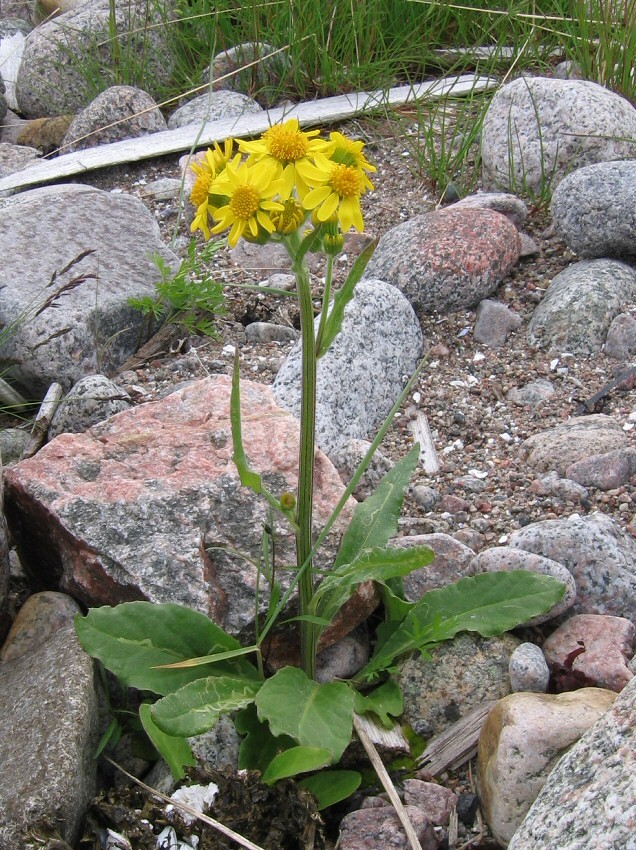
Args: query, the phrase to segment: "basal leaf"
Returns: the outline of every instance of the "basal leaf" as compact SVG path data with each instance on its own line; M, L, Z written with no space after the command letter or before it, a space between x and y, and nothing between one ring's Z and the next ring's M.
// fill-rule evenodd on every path
M189 668L178 670L155 669L158 665L174 663L196 657L241 649L240 644L204 615L187 607L169 603L159 604L139 601L91 609L85 617L78 615L75 620L75 627L81 644L90 655L97 658L126 685L160 694L167 694L202 676L227 674L257 679L257 670L244 657L221 662L205 668Z
M397 521L402 506L404 491L418 462L420 446L416 444L382 479L374 493L362 502L357 505L352 519L343 537L334 565L334 569L344 564L350 563L363 550L386 546L389 539L397 534Z
M299 780L298 784L311 792L316 799L319 811L351 796L357 790L361 783L362 777L357 771L343 770L324 770L314 775Z
M285 667L265 682L255 698L259 719L268 721L273 735L289 734L301 745L328 749L334 762L338 760L350 741L352 732L354 695L352 689L344 683L334 683L320 684L308 678L304 672L297 668Z
M274 757L262 775L262 781L266 784L272 784L281 779L316 770L329 764L331 759L330 751L323 748L302 746L296 746L282 752Z
M158 727L168 735L188 737L201 734L214 726L220 714L240 709L252 702L262 685L259 680L214 676L192 682L157 701L152 707L151 716Z
M235 726L238 733L244 737L239 747L239 754L238 765L239 769L256 770L263 772L274 757L278 754L296 745L294 739L286 735L274 736L267 722L259 720L255 704L251 703L244 708L238 711L235 718Z
M485 637L501 634L548 610L560 600L565 590L564 584L550 577L522 570L506 572L492 572L464 578L448 586L427 592L411 609L402 623L393 630L387 640L379 647L369 663L356 677L359 681L390 667L396 658L411 651L424 648L453 637L460 631L475 631Z
M175 780L185 777L185 767L196 765L196 760L185 737L175 737L167 735L157 727L151 716L151 705L144 702L139 708L139 717L145 731L152 743L168 765Z
M398 684L391 678L370 693L365 695L358 692L355 695L355 712L359 714L372 713L376 715L385 728L391 728L395 722L392 718L399 717L403 712L403 696Z

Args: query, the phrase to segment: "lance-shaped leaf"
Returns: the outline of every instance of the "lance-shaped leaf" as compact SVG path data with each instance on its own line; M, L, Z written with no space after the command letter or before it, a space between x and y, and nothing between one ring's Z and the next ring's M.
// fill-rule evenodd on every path
M344 683L334 683L320 684L308 678L304 672L297 668L287 667L279 671L262 686L255 699L260 720L268 720L273 735L288 735L304 746L325 748L329 750L333 761L337 761L350 741L352 735L354 694L352 689Z
M416 444L382 479L373 494L357 505L352 519L344 535L333 568L352 562L359 553L366 549L386 546L389 539L397 534L397 522L402 505L405 489L417 464L419 456L419 445Z
M377 238L363 250L354 263L343 285L334 296L333 304L326 319L321 337L317 341L318 347L316 355L317 359L324 355L341 329L346 305L353 299L355 286L362 275L377 245ZM324 309L329 309L326 304Z
M197 657L241 649L240 643L226 633L203 614L187 607L169 603L158 604L140 601L90 609L85 617L78 615L75 620L75 628L83 648L117 676L124 685L161 694L167 694L196 679L213 674L258 678L258 673L255 667L243 657L225 661L206 668L194 667L176 670L156 669L159 665L168 664Z
M427 592L413 606L402 623L392 630L387 640L379 646L371 661L355 678L362 680L390 667L396 658L411 651L425 648L453 637L460 631L475 631L485 637L501 634L548 610L560 600L565 590L564 585L551 577L523 570L486 573L464 578L448 586Z
M167 735L158 728L151 717L151 705L144 702L139 708L139 716L144 730L159 753L169 766L174 779L178 780L185 776L185 767L197 765L187 740L183 737L175 737Z
M157 701L152 707L151 714L153 720L160 729L169 735L187 737L204 733L214 726L220 714L243 708L253 701L263 682L249 679L216 676L196 680Z
M343 604L349 599L357 585L370 580L384 583L393 578L402 577L432 561L433 553L429 548L422 546L407 549L395 548L377 548L361 552L351 563L341 565L327 574L315 592L312 602L312 608L318 616L330 622Z

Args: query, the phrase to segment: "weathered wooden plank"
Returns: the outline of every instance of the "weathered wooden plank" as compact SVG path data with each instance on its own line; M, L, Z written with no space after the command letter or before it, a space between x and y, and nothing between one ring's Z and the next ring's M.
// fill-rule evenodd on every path
M429 771L435 776L447 769L457 769L476 754L478 741L482 726L489 711L496 701L488 701L462 718L445 731L431 739L427 744L426 749L420 758L419 766Z
M323 125L343 120L361 114L398 106L420 99L435 100L485 91L496 86L496 81L492 78L468 74L414 85L398 87L384 91L362 92L337 96L246 115L228 120L207 122L203 127L193 125L117 142L67 154L50 160L36 162L17 172L0 179L0 192L24 188L75 175L103 167L142 160L202 147L229 137L248 137L260 134L273 124L291 118L297 118L301 126Z

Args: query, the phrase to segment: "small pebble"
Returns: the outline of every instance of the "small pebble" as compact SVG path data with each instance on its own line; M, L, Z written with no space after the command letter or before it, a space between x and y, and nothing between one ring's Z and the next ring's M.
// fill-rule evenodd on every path
M525 642L515 649L511 656L509 663L509 675L512 692L530 691L540 693L545 693L548 686L550 675L548 666L542 651L537 645Z

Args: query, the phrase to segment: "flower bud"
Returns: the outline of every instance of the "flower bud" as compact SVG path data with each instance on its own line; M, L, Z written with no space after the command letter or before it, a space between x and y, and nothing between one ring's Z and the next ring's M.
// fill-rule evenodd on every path
M326 254L334 256L342 252L344 245L344 237L342 233L337 233L333 235L329 233L325 233L323 237L323 249Z
M296 505L296 499L293 493L288 491L286 491L281 494L280 499L281 508L286 511L293 510Z

